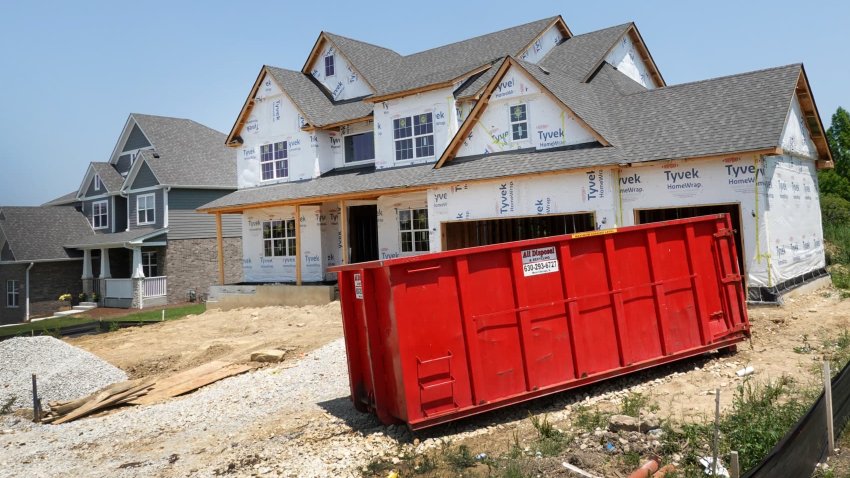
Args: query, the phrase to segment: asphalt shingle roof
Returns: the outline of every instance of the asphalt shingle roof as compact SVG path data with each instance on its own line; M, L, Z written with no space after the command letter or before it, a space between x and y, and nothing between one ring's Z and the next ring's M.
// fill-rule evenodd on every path
M76 200L77 193L77 189L64 195L60 196L42 204L42 206L58 206L69 205L73 204L78 201Z
M69 251L63 246L68 237L91 237L95 235L85 217L72 207L66 206L31 207L11 207L1 206L0 211L0 228L5 236L15 261L58 260L79 257L77 251Z
M308 123L313 126L322 126L365 117L371 115L373 110L373 105L362 101L355 101L335 103L331 100L319 84L311 77L301 72L268 66L266 68L278 84L288 95L305 116Z
M158 158L148 157L147 162L162 184L170 186L195 187L209 186L237 188L236 159L233 151L225 146L226 135L189 119L174 118L133 113L132 116L152 145Z
M107 162L92 162L91 165L95 172L100 176L102 183L108 192L116 192L120 190L122 185L123 185L124 179L113 166L113 165Z
M578 80L583 80L600 61L604 59L607 53L630 27L633 23L628 23L574 36L552 49L546 56L540 64L547 68L559 68L567 74Z
M615 148L583 147L547 151L502 153L479 157L458 159L439 169L433 169L433 164L429 164L377 170L372 167L335 171L317 179L242 189L204 205L201 209L211 209L246 205L265 202L319 197L365 191L374 191L404 187L418 187L483 179L492 179L520 175L621 163L626 162Z
M393 88L392 82L397 70L401 66L402 56L393 50L331 33L325 32L326 37L335 44L351 62L360 74L375 88L379 91L384 91Z

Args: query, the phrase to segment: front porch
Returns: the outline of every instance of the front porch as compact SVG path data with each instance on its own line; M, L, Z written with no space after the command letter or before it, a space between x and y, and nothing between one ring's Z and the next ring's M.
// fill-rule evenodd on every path
M123 308L135 308L139 309L167 305L168 277L164 274L165 238L166 229L156 231L139 231L114 234L103 234L91 239L88 244L79 244L72 246L83 250L83 272L81 278L84 292L102 307Z

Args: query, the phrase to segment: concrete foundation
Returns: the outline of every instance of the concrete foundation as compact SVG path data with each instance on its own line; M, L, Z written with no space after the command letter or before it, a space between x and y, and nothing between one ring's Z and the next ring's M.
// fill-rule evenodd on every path
M323 305L336 300L336 285L304 285L300 286L283 284L275 285L238 285L210 286L207 304L209 308L217 308L223 310L228 310L243 307L290 306Z
M812 280L786 292L781 297L783 300L806 295L818 290L826 288L832 285L831 277L828 275Z

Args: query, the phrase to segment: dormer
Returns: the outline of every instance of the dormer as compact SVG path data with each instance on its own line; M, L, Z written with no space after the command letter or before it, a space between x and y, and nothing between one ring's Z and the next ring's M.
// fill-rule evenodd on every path
M305 65L302 72L312 77L323 86L332 101L337 102L360 98L375 94L375 88L361 72L351 59L344 52L338 44L343 42L359 44L355 48L360 45L367 45L374 48L380 48L325 32L322 32L317 40Z

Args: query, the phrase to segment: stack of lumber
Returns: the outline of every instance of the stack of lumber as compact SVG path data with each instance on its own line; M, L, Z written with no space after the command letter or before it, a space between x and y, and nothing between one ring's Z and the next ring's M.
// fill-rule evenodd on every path
M252 369L254 366L220 361L215 361L155 381L142 379L122 382L108 386L88 396L68 402L49 402L50 410L42 419L43 423L61 424L120 405L147 405L161 402L171 398L185 394L228 377L240 374Z

